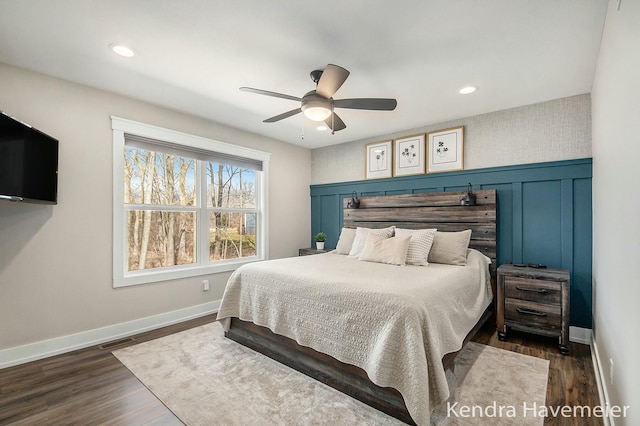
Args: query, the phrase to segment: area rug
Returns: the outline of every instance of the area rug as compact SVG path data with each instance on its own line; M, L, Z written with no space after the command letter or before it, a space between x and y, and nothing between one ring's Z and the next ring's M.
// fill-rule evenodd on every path
M114 355L186 425L386 425L405 425L399 421L263 355L225 338L220 323L211 323L179 333L114 351ZM523 407L544 406L548 373L548 361L470 342L456 358L455 373L447 373L452 394L450 400L433 412L431 425L542 425L544 419L523 412Z

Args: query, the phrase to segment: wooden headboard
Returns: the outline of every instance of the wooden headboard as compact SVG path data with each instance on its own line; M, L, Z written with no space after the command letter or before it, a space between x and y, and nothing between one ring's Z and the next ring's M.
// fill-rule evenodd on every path
M377 228L382 228L394 225L401 228L415 229L436 228L440 231L460 231L468 229L472 230L470 246L493 260L490 269L492 275L496 274L496 218L496 190L475 190L477 206L462 206L459 201L466 192L448 192L359 197L361 206L357 209L347 208L347 203L350 198L344 198L344 226L350 228L360 227Z

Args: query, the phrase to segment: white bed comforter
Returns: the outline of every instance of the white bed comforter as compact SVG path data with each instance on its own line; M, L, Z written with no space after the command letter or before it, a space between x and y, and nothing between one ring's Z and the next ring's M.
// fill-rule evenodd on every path
M371 381L380 386L396 388L402 395L409 413L418 425L429 425L430 411L450 396L441 359L445 354L459 350L467 333L473 328L492 299L488 268L489 259L475 250L468 250L467 267L432 264L428 266L396 266L361 261L332 253L266 261L244 265L236 270L229 278L218 314L218 319L236 317L257 324L346 363L360 367L367 372Z

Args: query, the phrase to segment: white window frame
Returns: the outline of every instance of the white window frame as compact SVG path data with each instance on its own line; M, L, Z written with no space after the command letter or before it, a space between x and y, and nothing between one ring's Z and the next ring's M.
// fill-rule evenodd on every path
M224 272L233 271L241 265L269 258L268 199L269 153L147 124L141 123L118 117L111 116L113 133L113 288L115 288ZM202 232L197 233L197 258L195 263L147 270L127 271L128 262L126 244L127 239L126 220L126 211L124 201L124 161L125 133L166 142L179 146L258 161L262 162L262 171L256 171L256 204L257 208L256 227L256 256L226 260L210 261L208 241L201 237ZM198 210L198 226L209 223L209 217L203 218L203 211L207 210L206 202L203 193L206 197L206 189L200 184L199 195L203 208ZM163 209L171 206L153 206L153 210ZM140 206L142 210L149 206Z

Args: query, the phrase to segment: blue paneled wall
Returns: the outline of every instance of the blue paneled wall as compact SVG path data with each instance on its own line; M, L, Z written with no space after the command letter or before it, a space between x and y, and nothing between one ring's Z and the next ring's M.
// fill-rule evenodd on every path
M571 271L571 325L590 329L592 325L592 220L591 195L592 159L580 159L566 161L530 164L384 179L354 181L310 186L312 235L321 231L327 234L326 247L335 247L343 222L343 198L351 198L352 190L360 195L380 195L410 193L453 191L464 191L470 181L475 189L496 189L498 196L497 252L498 264L509 263L541 263L549 266L566 268Z

